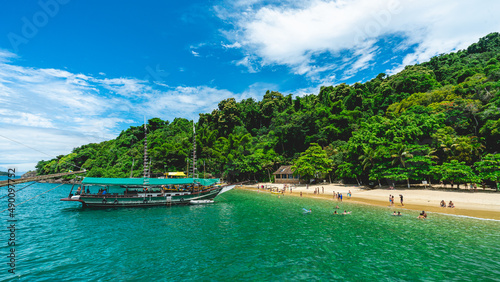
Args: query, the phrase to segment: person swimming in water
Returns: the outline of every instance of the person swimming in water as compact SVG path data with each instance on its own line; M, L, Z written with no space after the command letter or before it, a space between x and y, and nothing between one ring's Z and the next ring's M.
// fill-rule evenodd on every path
M418 219L426 219L427 217L427 215L425 211L421 211L423 212L418 216Z

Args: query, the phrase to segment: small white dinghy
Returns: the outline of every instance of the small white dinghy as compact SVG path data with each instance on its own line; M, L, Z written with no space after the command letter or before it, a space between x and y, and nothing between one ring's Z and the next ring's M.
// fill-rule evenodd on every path
M214 203L214 201L212 200L191 200L190 203L191 204L195 205L208 204Z

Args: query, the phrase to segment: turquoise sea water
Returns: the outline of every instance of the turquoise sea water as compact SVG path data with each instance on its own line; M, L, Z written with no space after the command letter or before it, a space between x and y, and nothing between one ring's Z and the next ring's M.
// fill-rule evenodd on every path
M234 281L333 281L494 281L500 279L500 222L456 217L430 213L427 220L416 220L418 212L407 212L401 217L390 216L390 209L342 203L341 208L352 212L351 216L333 215L333 207L338 203L286 196L278 199L276 195L238 190L233 190L218 197L215 204L204 206L182 206L129 209L83 210L78 204L58 201L69 193L70 185L63 185L16 208L16 275L8 274L9 230L1 229L0 280L43 281ZM53 184L35 184L17 193L15 202L19 203L57 186ZM0 209L8 208L5 187L1 187ZM8 212L3 212L0 219L3 226L7 226ZM302 208L313 209L311 214L303 214ZM19 184L18 189L27 184Z

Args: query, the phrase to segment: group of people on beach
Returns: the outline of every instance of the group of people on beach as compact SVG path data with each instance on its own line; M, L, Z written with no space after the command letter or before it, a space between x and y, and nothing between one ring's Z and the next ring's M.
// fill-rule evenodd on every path
M448 207L446 204L444 200L443 199L440 203L440 207L444 207L447 208L445 207L453 208L455 207L454 203L450 200L449 205L448 203Z
M390 206L394 206L395 200L395 199L394 195L389 195L389 202ZM399 194L401 206L404 206L403 201L403 195L401 194Z
M334 190L333 192L333 198L339 201L342 201L343 200L343 196L342 193L338 192L336 194ZM347 195L349 198L350 199L352 195L351 191L349 190L347 194Z
M476 183L468 183L470 184L465 183L465 189L470 189L468 190L476 192L478 187ZM442 181L440 181L440 185L445 188L446 188L446 183ZM482 181L481 186L483 189L483 191L486 187L486 183ZM449 183L451 184L451 188L454 188L454 182L452 181ZM457 190L459 185L461 184L457 184Z

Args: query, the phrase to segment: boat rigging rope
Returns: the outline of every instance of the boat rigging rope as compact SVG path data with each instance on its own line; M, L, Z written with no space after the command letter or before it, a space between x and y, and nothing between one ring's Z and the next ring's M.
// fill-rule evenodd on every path
M0 137L2 137L6 139L19 144L30 149L48 156L52 158L54 158L54 156L46 153L37 149L20 142L7 137L0 134ZM62 162L72 166L75 167L79 168L80 170L83 169L79 166L68 162Z
M16 190L16 193L36 183L39 183L35 181L35 182L32 183L21 188ZM2 199L8 196L9 195L4 195L6 196L0 197L0 199Z
M15 205L16 208L21 205L38 197L59 187L65 184L64 182L63 184L61 184L44 192L33 197L19 204ZM4 213L3 212L8 210L10 208L6 208L8 209L5 209L1 211L0 212L0 213Z

